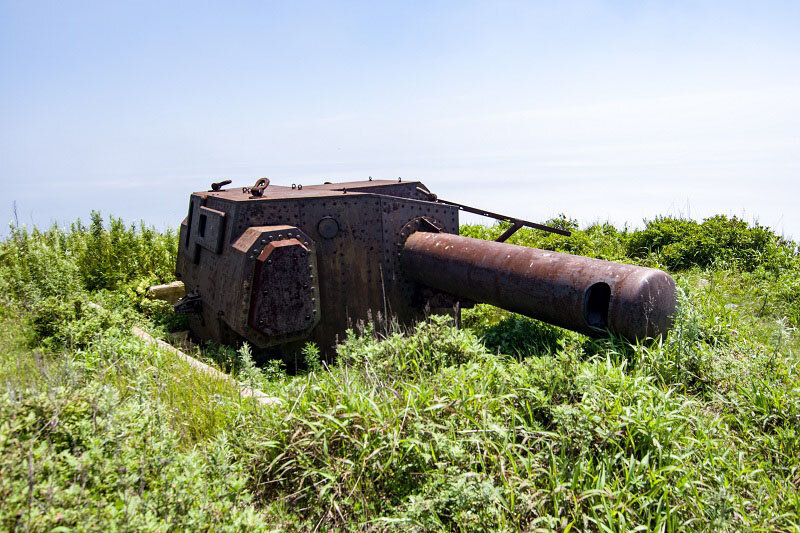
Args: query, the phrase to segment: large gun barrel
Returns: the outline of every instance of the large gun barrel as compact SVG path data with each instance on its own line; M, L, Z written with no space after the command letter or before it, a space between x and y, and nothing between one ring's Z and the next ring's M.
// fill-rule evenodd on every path
M415 281L456 296L490 304L586 334L597 334L607 330L632 340L655 336L668 330L675 307L675 283L669 275L660 270L502 243L475 239L452 234L419 231L410 235L403 246L401 262L405 274Z

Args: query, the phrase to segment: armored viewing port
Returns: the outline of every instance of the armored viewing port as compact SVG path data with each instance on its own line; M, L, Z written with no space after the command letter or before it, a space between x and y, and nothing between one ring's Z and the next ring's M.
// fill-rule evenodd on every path
M270 185L267 179L259 179L253 187L223 189L230 182L214 183L211 190L191 194L188 215L181 224L176 276L185 283L186 295L175 304L177 311L190 314L190 330L200 339L235 344L244 340L259 348L279 347L290 351L302 342L313 341L329 354L350 324L382 314L409 325L429 312L449 312L481 301L589 335L612 333L634 340L656 336L669 330L675 307L675 285L672 277L660 270L513 245L503 242L521 227L526 226L566 235L570 232L438 199L422 183L381 180L290 187ZM495 242L458 236L460 210L509 221L512 226Z

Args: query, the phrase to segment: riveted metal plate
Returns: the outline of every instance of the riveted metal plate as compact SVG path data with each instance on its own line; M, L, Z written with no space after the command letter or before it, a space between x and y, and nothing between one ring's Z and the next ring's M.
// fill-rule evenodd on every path
M241 287L229 300L234 306L230 313L233 328L257 346L265 347L279 344L307 336L320 320L319 289L315 242L297 227L286 225L249 227L233 244L234 258L233 268L243 280Z
M314 272L309 248L294 237L268 243L257 258L253 280L248 323L254 329L268 336L284 335L311 329L315 323L315 319L318 312L315 307Z

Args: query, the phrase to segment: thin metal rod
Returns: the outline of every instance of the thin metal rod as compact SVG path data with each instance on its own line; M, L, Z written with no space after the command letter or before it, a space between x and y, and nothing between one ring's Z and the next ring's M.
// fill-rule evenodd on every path
M492 212L437 198L435 202L457 207L461 210L487 217L510 222L524 226L565 236L570 236L571 232L557 228L520 219Z
M518 218L511 217L507 215L503 215L475 207L472 207L447 200L443 200L431 192L426 190L421 187L417 187L418 191L429 196L432 201L440 204L451 205L469 213L472 213L497 220L504 220L515 225L519 225L550 232L568 237L573 234L566 230L532 222ZM513 231L504 237L508 239L518 228ZM499 238L498 242L503 242Z

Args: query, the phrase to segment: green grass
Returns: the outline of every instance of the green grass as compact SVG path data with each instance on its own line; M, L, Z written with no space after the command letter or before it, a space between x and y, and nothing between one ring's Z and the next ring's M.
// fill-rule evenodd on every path
M0 490L0 528L9 530L188 529L365 530L792 531L800 530L800 343L800 261L795 244L735 219L715 217L701 223L661 218L634 232L602 224L580 229L566 217L551 222L577 230L569 239L523 230L511 239L514 243L672 269L680 291L675 328L661 340L633 345L618 339L592 339L484 305L463 312L464 329L455 328L446 318L435 317L413 329L379 334L369 325L349 333L333 366L321 367L313 345L304 350L309 372L287 377L277 362L258 369L248 351L208 345L194 354L283 400L281 409L259 407L228 384L195 372L171 354L148 347L129 333L134 322L161 336L183 326L162 303L148 301L143 290L152 282L170 280L176 236L93 217L92 226L29 232L16 227L0 247ZM504 230L503 225L462 227L463 234L491 239ZM86 304L96 300L112 311L99 311Z

